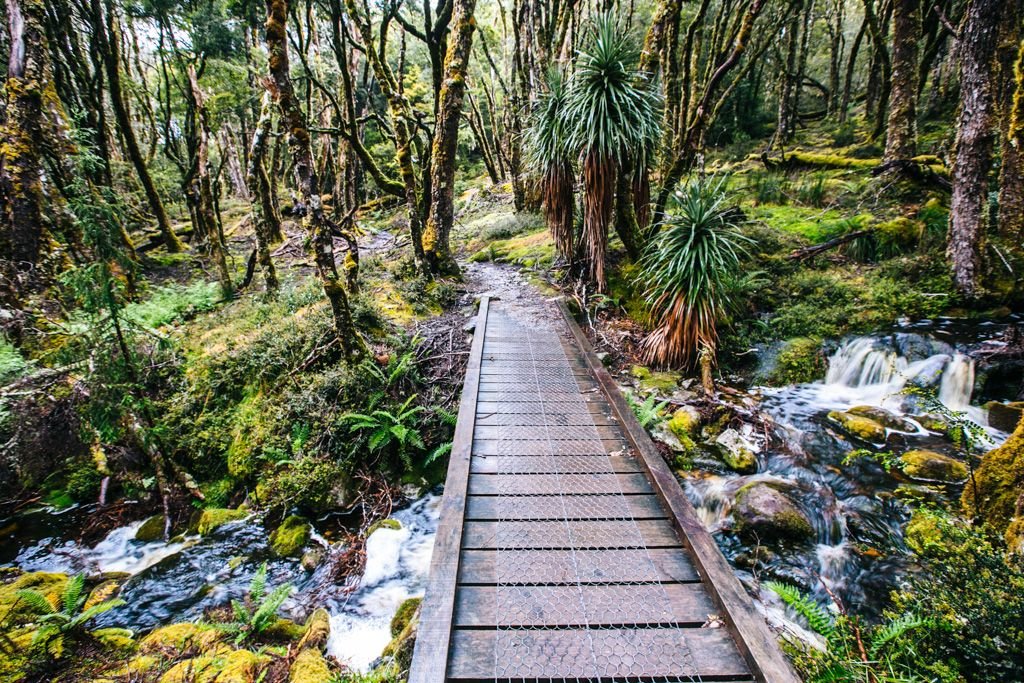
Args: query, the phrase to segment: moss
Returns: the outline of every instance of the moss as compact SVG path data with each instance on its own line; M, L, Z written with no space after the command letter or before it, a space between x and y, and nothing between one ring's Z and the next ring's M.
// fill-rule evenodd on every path
M397 530L402 529L401 524L398 520L391 518L386 518L375 522L367 529L366 536L368 537L378 530L383 528L384 529Z
M18 590L35 590L48 598L52 603L56 605L64 589L68 578L64 574L44 572L31 572L19 575L13 582L0 585L0 613L12 623L31 616L35 613L17 595Z
M422 598L409 598L402 602L397 609L390 623L390 628L392 637L397 637L409 624L414 617L422 601Z
M169 669L160 679L160 683L250 683L259 679L261 669L271 661L269 656L252 652L248 650L232 650L223 648L215 652L179 662Z
M965 481L968 475L968 469L964 463L944 455L926 450L912 450L900 455L901 467L905 474L913 478L917 479L950 483L957 483Z
M312 613L305 624L305 631L298 645L298 649L311 648L322 648L326 643L330 634L330 615L325 609L319 608Z
M306 627L289 619L279 618L261 633L261 637L274 641L285 642L299 641L306 632Z
M264 445L269 442L274 430L274 411L269 409L261 392L243 399L234 411L232 422L231 440L227 453L228 472L234 477L243 478L255 475L258 465L258 457L262 454Z
M883 425L870 418L839 411L828 412L828 419L852 437L871 444L883 444L886 439L886 430Z
M206 535L212 532L219 527L225 524L244 519L250 514L247 510L241 509L211 508L205 508L200 514L194 526L196 532L202 535Z
M975 486L966 486L961 499L964 510L969 516L979 518L1004 535L1010 548L1018 549L1024 541L1024 465L1024 419L1013 433L1001 446L988 452L975 472L976 496L974 492Z
M162 515L153 515L145 520L136 532L135 536L135 540L147 543L157 541L163 539L165 523Z
M943 547L943 534L937 518L934 514L922 509L916 509L904 530L904 538L907 546L917 554L927 554L930 549Z
M681 440L685 437L691 439L700 427L700 415L696 410L688 406L684 406L673 412L672 416L666 425L671 433Z
M776 487L763 482L756 482L745 486L737 492L734 513L736 521L736 533L749 539L785 539L798 540L813 537L815 531L809 520L790 499L787 495Z
M632 376L638 379L639 390L649 393L672 393L678 387L678 383L681 378L681 374L677 372L656 372L642 366L634 365L631 369Z
M304 517L292 515L285 519L277 529L270 535L270 546L275 555L282 557L298 556L310 539L310 524Z
M410 667L418 626L417 609L406 609L409 611L407 623L393 638L383 651L383 656L392 658L397 667L402 670L406 670ZM399 608L395 616L397 618L402 609L410 601L406 601ZM392 628L396 625L393 619Z
M201 652L209 651L220 644L226 636L225 632L212 626L186 622L168 625L158 628L143 638L140 644L140 653L145 654L161 654L171 656L175 656L184 650L193 648Z
M321 653L312 649L303 649L296 657L291 666L288 679L289 683L329 683L335 679L326 661Z
M767 379L771 385L783 385L812 382L823 377L827 367L827 360L823 351L821 339L813 337L798 337L787 341L777 356L775 364Z

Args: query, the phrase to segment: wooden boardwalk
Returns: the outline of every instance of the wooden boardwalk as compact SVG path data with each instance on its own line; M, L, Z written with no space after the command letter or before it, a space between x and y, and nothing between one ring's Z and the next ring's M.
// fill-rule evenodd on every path
M563 305L560 318L518 317L513 307L484 298L480 305L410 677L410 683L499 680L764 681L795 683L796 679L771 634L665 464Z

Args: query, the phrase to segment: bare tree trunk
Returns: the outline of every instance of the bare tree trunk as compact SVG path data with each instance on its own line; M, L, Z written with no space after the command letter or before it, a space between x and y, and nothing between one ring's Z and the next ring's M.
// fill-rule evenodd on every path
M233 286L227 265L226 248L215 209L210 170L209 147L210 134L204 95L199 85L195 68L191 63L188 67L188 77L191 94L195 107L196 141L196 172L193 180L197 202L195 208L197 222L202 224L218 273L218 278L223 298L228 299L233 295Z
M180 252L184 247L174 232L161 199L146 165L145 158L140 148L133 128L128 104L124 96L121 80L120 38L112 0L105 0L105 7L101 7L100 0L91 0L94 35L103 58L112 108L124 142L125 151L131 161L155 218L166 249L170 252Z
M888 129L883 162L911 159L916 154L917 80L919 71L918 64L918 41L921 31L920 0L896 0L894 7L891 90L888 118Z
M474 15L476 0L458 0L454 10L455 28L450 38L444 66L445 70L439 101L432 152L431 206L423 237L423 249L429 267L434 274L454 274L459 270L450 249L450 234L454 219L454 186L458 133L461 116L467 71L475 25Z
M271 296L275 296L279 288L279 283L269 249L273 234L280 232L280 228L273 225L278 220L270 195L270 183L264 165L267 149L267 141L270 133L272 97L269 91L263 94L259 118L254 129L252 144L248 156L247 180L250 198L251 215L256 243L256 257L264 278L266 293Z
M286 134L289 148L293 161L296 183L306 210L303 222L309 237L318 276L331 307L336 335L347 355L362 353L363 343L354 326L344 285L340 281L336 265L332 235L332 226L325 215L321 201L319 181L314 168L310 135L306 118L295 95L289 75L289 67L286 25L288 14L288 0L267 0L266 40L268 53L268 66L272 84L272 91L281 113L281 125Z
M979 294L979 281L982 267L981 254L988 190L988 179L996 134L995 115L994 70L998 28L1004 5L1003 0L973 0L968 6L960 31L960 79L961 93L957 127L948 248L955 284L966 297L973 298Z

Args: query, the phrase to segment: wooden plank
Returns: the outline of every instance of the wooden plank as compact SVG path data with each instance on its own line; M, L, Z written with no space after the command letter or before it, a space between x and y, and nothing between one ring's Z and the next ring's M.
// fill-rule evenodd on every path
M757 680L775 683L796 683L800 680L785 657L764 618L755 611L750 599L712 537L703 524L662 457L626 402L614 380L594 353L587 339L563 301L558 305L578 346L622 424L627 437L637 451L657 493L671 514L678 532L692 554L696 567L707 584L743 656Z
M581 455L626 454L631 452L629 444L624 440L618 438L591 442L567 441L544 441L538 440L517 442L501 440L476 440L472 447L474 455Z
M471 495L468 500L466 519L481 520L577 519L598 518L662 519L668 517L655 495L601 495L565 496L561 495L543 496L479 496Z
M638 462L632 457L612 457L604 455L586 455L582 456L474 456L471 463L471 474L527 474L638 473L642 471Z
M436 683L445 679L451 635L465 511L479 383L479 370L488 321L489 298L485 296L481 300L468 362L445 486L445 493L440 507L438 529L435 539L429 575L421 611L416 644L409 679L409 683Z
M491 412L481 411L478 407L477 426L532 426L537 427L549 425L560 426L588 426L605 427L618 426L618 420L610 414L594 414L588 411L548 413L541 412L521 413L499 412Z
M682 544L671 524L664 520L610 521L575 520L571 524L564 521L469 521L464 524L463 549L558 549L579 548L584 549L678 547Z
M700 578L688 557L677 549L655 549L581 550L522 550L518 551L464 550L459 577L459 585L486 584L575 584L626 582L698 582Z
M497 425L499 426L480 425L476 426L474 432L474 438L478 440L508 440L521 441L544 440L595 440L622 439L622 431L616 426L609 426L597 427L592 424L588 425L580 425L562 426L550 425L535 426Z
M751 680L751 673L726 629L677 628L651 628L647 629L588 629L458 630L453 634L450 678L454 680L499 680L503 679L542 680L571 678L596 679L654 678L742 681Z
M510 475L500 474L491 475L481 474L470 478L469 491L471 495L591 494L648 494L654 491L643 472L622 474L563 474L555 476L547 475L514 474Z
M700 627L715 610L703 584L685 584L639 584L536 586L462 586L456 594L455 627L520 626L614 626L626 623L683 627Z
M543 401L543 403L522 401L518 402L494 402L482 401L478 402L478 415L497 415L501 414L524 415L540 414L545 415L613 415L605 402L601 401L588 400L580 398L564 402Z

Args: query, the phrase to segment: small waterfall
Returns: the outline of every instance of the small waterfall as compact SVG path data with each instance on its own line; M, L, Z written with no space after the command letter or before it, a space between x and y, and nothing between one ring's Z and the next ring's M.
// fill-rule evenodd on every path
M975 374L974 361L965 355L957 353L953 356L942 375L938 396L940 401L948 407L954 410L967 410L970 406L970 400L973 390Z
M879 349L874 338L862 337L845 344L833 355L829 362L829 366L825 381L826 385L841 385L849 387L886 386L891 384L905 373L908 366L908 361L891 350Z

